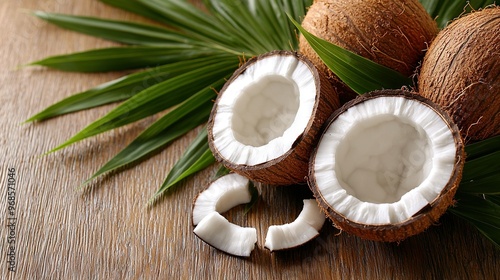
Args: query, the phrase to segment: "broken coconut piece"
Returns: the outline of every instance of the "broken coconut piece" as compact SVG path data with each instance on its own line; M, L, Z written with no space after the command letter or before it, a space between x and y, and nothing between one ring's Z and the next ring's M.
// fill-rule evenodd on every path
M309 60L298 53L287 51L275 51L251 59L238 69L222 88L213 107L207 128L209 145L216 159L230 169L255 181L276 185L286 185L305 182L310 154L318 139L321 126L339 105L338 96L323 74L320 74Z
M273 225L269 227L265 241L265 247L271 251L294 248L303 244L311 240L317 236L325 221L325 217L318 205L316 200L312 199L307 199L303 201L304 205L302 210L298 217L293 222L281 225Z
M232 255L241 256L249 256L254 247L257 240L256 228L246 228L231 223L220 214L238 205L250 202L252 197L249 187L249 180L239 174L231 173L218 178L214 181L203 191L198 195L193 204L192 214L193 224L195 227L194 232L198 237L213 247Z
M382 241L398 241L421 232L432 224L436 223L440 217L453 202L453 197L460 181L465 157L463 143L458 128L444 111L426 98L400 90L384 90L363 95L348 103L336 112L328 122L317 148L312 156L309 179L309 185L321 207L338 228L366 239Z
M223 176L217 179L210 184L208 188L201 192L196 198L193 205L192 213L193 225L197 225L204 217L213 212L223 213L236 206L242 204L249 203L252 197L249 188L249 180L241 175L235 173L231 173Z
M253 250L257 241L257 234L255 228L246 227L242 227L229 222L227 219L217 212L211 212L201 220L194 230L194 233L201 239L213 247L232 255L246 257L250 256L251 251Z

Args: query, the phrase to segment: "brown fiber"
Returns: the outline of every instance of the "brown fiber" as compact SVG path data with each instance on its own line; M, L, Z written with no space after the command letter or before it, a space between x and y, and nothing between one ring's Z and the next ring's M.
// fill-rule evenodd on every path
M481 140L500 134L500 7L494 7L471 13L456 20L440 32L430 47L424 59L419 77L419 93L440 105L449 114L460 129L463 137L469 142Z
M389 0L326 0L315 2L309 9L303 21L302 25L306 30L319 37L373 61L393 69L407 76L412 75L423 57L426 49L438 31L436 23L428 14L418 0L393 1ZM341 103L345 103L357 95L343 83L327 68L307 42L303 36L300 36L300 51L308 57L331 81L334 87L338 88Z

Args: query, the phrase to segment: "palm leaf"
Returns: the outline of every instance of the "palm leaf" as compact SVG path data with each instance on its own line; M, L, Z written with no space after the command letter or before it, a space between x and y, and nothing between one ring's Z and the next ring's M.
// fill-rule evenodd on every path
M189 98L173 110L168 113L154 123L144 131L131 143L102 167L83 184L85 184L99 176L141 159L151 153L166 145L175 139L183 135L197 126L205 122L209 115L213 104L212 101L216 96L214 89L219 87L223 84L224 80L220 80L212 85L203 89Z
M479 9L495 3L495 0L467 0L469 1L461 0L420 0L420 1L431 17L435 18L439 28L443 28L452 20L458 17L463 14L469 13L470 11Z
M148 69L141 72L131 74L106 83L80 93L73 95L58 102L29 118L26 122L35 121L39 121L77 111L95 107L113 102L125 100L150 87L166 80L197 69L201 66L215 63L227 57L227 55L215 55L206 57L182 61Z
M470 144L465 147L465 151L467 156L467 160L473 160L473 159L487 155L499 150L500 148L500 135L493 137L471 144Z
M151 204L163 194L169 190L182 180L189 176L202 170L214 163L215 159L208 146L207 131L205 127L186 150L180 159L176 163L170 171L162 185L160 187L150 200L149 203Z
M160 47L152 46L142 46L114 47L87 51L65 55L52 56L38 61L33 62L29 65L38 65L52 68L64 71L89 72L102 72L152 67L164 64L200 57L216 54L216 52L203 47L180 44L171 44Z
M498 164L500 149L500 136L496 136L476 143L467 145L466 148L467 159L464 168L464 173L458 192L474 194L500 194L500 164Z
M500 195L484 195L485 199L500 206Z
M230 173L231 171L231 170L227 168L223 165L220 165L220 166L214 175L212 179L213 180L215 180L221 177Z
M169 43L198 44L201 43L184 35L165 28L149 25L130 22L118 21L102 19L97 18L50 13L35 10L34 15L46 21L62 28L101 38L125 44L140 45L147 45L151 46L168 44Z
M165 18L161 15L155 12L144 5L135 0L124 1L122 0L98 0L101 2L114 7L119 8L126 11L140 15L148 19L154 20L161 23L165 23Z
M449 211L472 224L485 236L497 246L500 247L500 205L474 195L460 194L456 196L457 200L457 207L452 207Z
M227 32L227 26L222 25L217 19L210 14L205 13L186 1L178 0L165 1L155 0L138 0L138 2L149 8L164 17L164 23L182 30L187 36L206 42L212 42L218 45L229 46L241 46L243 45L234 39L234 34Z
M243 50L246 54L252 51L252 55L265 52L266 50L270 49L270 43L269 42L274 35L270 33L266 33L262 34L262 27L257 23L257 19L248 13L247 7L242 4L235 4L234 1L223 1L206 1L208 7L219 21L225 23L230 33L235 37L235 42L236 40L247 46L252 46L252 50L246 48ZM253 33L259 36L247 36Z
M466 162L463 172L462 177L462 182L468 182L474 180L483 178L500 172L500 149L497 148L497 151L492 153Z
M459 188L460 192L475 194L500 194L500 169L495 172L495 173L483 176L473 180L467 181L462 181Z
M132 97L111 111L105 116L89 125L67 141L51 151L55 151L74 143L98 134L136 121L159 112L177 104L188 98L198 91L217 80L225 77L238 66L239 61L237 57L228 56L226 59L206 65L198 65L199 68L159 83L146 89L138 94Z

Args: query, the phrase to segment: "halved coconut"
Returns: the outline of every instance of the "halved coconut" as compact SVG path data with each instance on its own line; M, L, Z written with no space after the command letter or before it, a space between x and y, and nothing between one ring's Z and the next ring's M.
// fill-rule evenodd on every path
M201 239L215 248L232 255L246 257L250 256L251 252L254 248L257 241L257 234L255 228L246 227L242 227L229 222L227 219L217 212L212 212L201 220L194 230L194 233Z
M298 53L287 51L275 51L251 59L237 70L225 85L219 94L212 111L208 124L209 145L216 159L230 169L255 181L276 185L286 185L305 182L310 154L318 139L320 127L339 105L338 96L324 76L318 72L311 62Z
M304 244L317 236L325 221L325 216L320 209L316 200L312 199L307 199L303 201L304 205L302 210L298 217L293 222L281 225L273 225L269 227L265 241L265 247L271 251L294 248Z
M197 225L204 217L213 212L223 213L236 206L242 204L249 203L252 197L248 187L249 183L248 179L236 173L232 173L223 176L214 181L203 191L197 196L193 204L192 215L193 225Z
M309 179L310 186L321 207L338 228L366 239L382 241L398 241L419 233L435 222L453 202L453 197L460 181L464 162L464 146L457 127L446 113L426 98L400 90L384 90L363 95L346 104L334 114L328 123L317 147L312 156Z

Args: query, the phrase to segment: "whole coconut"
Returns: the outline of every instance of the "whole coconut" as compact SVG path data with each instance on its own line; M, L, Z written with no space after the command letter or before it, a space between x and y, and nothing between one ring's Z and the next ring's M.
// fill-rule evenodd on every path
M385 0L324 0L314 2L309 9L302 23L302 27L314 35L371 60L395 70L407 76L412 75L424 55L424 51L438 32L437 25L418 0L405 0L401 1ZM307 42L303 36L300 36L300 51L312 61L320 71L324 72L340 94L340 99L343 104L357 95L336 77L321 60Z
M469 142L485 139L500 134L500 7L498 6L471 13L456 20L440 32L430 47L424 59L418 80L420 94L430 99L444 108L451 116L460 129L463 137Z

